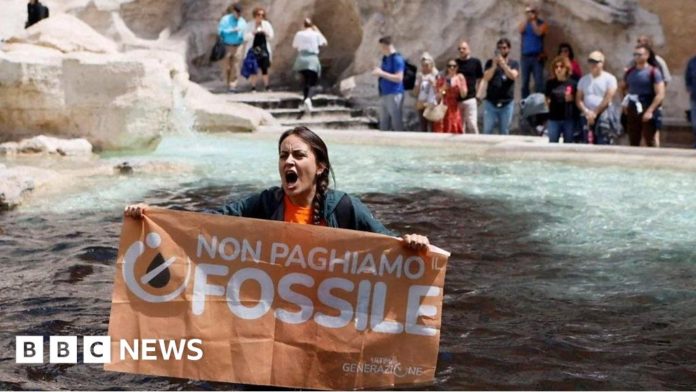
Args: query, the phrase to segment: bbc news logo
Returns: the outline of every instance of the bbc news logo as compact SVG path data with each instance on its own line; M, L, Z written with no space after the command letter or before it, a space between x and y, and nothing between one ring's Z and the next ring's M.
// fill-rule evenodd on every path
M135 339L131 341L122 338L118 342L118 358L122 361L129 360L153 361L162 360L170 361L174 360L179 361L184 360L197 361L203 358L202 339ZM74 364L78 362L78 336L50 336L48 348L49 363L58 364ZM89 364L103 364L112 362L112 342L110 336L85 336L81 339L83 343L82 362ZM16 336L16 364L44 364L44 336Z

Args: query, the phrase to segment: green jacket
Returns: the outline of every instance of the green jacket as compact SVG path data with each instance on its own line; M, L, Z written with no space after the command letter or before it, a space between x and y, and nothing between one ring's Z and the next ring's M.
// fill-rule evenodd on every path
M366 206L358 199L340 191L329 189L324 200L324 218L329 227L350 229L378 233L393 236L397 235L387 229L374 217ZM230 203L216 211L221 214L252 218L284 221L284 191L278 187L272 187L240 201Z

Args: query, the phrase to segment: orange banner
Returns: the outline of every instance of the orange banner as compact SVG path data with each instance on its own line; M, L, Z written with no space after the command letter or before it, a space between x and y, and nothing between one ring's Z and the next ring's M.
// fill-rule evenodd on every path
M439 343L444 280L449 253L432 246L428 252L410 251L398 239L378 234L306 225L150 208L143 220L125 219L119 249L109 325L112 361L104 369L123 372L249 384L321 389L379 388L430 382L434 377Z

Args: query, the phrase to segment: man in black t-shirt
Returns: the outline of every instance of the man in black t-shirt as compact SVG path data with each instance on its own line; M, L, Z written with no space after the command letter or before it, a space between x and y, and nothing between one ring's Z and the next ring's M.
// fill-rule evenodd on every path
M460 100L459 107L462 114L463 129L468 133L478 134L479 132L477 121L478 117L477 108L478 104L476 98L476 93L483 77L482 65L480 60L471 56L470 48L466 41L462 41L458 48L460 56L456 60L458 67L458 72L464 75L467 84L468 92L467 96Z
M484 103L484 134L492 134L494 127L499 124L500 135L508 135L514 109L514 87L515 81L519 75L519 62L508 58L511 47L510 41L506 38L501 38L497 43L496 56L486 62L483 79L487 84L486 95Z

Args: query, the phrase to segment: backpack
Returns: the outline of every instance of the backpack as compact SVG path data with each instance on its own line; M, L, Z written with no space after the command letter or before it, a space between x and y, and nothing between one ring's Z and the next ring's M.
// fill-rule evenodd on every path
M405 65L402 82L405 90L410 90L414 89L415 83L416 81L417 67L409 62L408 60L404 59Z

